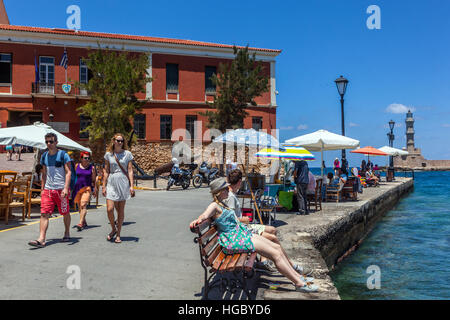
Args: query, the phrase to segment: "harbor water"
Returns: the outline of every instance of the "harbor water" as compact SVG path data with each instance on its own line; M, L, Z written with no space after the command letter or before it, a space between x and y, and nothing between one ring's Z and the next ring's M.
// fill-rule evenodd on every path
M399 201L397 205L382 218L357 250L347 258L342 261L330 274L337 288L342 299L450 299L450 189L448 185L450 178L450 172L415 172L414 192Z

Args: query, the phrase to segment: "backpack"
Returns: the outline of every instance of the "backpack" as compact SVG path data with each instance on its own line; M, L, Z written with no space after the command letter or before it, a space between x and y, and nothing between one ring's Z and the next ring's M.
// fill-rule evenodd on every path
M70 165L69 165L71 172L71 174L70 189L73 190L77 181L77 176L75 167L73 161L70 161ZM63 166L63 160L65 153L63 150L58 150L55 165L55 167L59 167ZM43 161L44 165L48 167L48 151L46 151L43 156Z

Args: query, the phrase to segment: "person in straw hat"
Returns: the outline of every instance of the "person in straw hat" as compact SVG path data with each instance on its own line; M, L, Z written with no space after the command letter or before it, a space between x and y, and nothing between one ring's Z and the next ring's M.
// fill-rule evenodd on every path
M213 201L199 217L199 218L191 222L190 227L192 229L206 220L210 218L214 219L218 230L219 242L226 254L231 254L247 252L255 252L273 261L278 271L292 281L296 291L308 293L318 291L318 286L310 284L314 278L305 278L294 270L279 244L274 243L267 239L257 234L253 234L244 224L238 221L234 211L223 203L228 198L229 188L229 184L226 179L221 177L211 182L210 187L210 191L213 197Z

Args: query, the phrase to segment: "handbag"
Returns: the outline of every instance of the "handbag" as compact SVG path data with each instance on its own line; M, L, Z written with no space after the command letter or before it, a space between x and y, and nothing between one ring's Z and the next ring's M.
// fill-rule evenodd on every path
M116 162L120 168L127 178L129 182L129 186L132 187L130 179L127 173L120 163L115 153L114 154L114 155ZM131 193L131 197L135 197L135 194L134 189Z

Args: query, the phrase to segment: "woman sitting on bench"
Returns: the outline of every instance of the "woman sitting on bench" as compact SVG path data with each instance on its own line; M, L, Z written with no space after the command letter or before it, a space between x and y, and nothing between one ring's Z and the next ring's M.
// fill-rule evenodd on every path
M190 224L191 229L202 223L204 221L210 218L214 219L217 226L219 238L219 243L222 247L225 254L232 254L248 252L255 252L273 261L279 272L293 282L296 291L308 293L317 291L318 287L309 283L315 279L309 277L305 278L296 272L283 252L281 246L257 234L253 234L243 223L239 222L233 210L226 206L223 202L228 198L229 186L225 178L219 178L210 183L210 190L214 200L200 217Z

